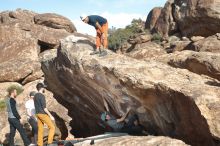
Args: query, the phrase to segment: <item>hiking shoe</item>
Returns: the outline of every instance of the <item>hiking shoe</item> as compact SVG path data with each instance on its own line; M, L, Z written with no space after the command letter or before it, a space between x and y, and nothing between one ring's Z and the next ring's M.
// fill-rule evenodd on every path
M95 143L94 138L92 141L91 139L90 145L94 145Z
M98 50L95 50L89 54L92 55L99 54L99 51Z
M102 57L107 55L107 51L105 50L104 50L100 52L99 57Z

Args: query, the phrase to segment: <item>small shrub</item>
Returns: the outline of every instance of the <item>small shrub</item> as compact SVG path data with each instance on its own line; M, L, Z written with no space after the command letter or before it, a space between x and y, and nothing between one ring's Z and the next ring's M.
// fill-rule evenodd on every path
M108 36L109 44L109 49L113 50L114 51L115 51L121 47L126 41L127 43L127 41L132 34L133 34L130 30L126 29L118 29L112 34L110 34L109 38Z
M162 38L160 34L158 33L154 33L152 39L153 40L161 40Z
M154 33L152 36L152 41L158 43L160 43L162 40L162 36L158 33Z
M6 104L4 100L0 100L0 111L4 110L6 108Z
M7 88L7 92L12 91L10 90L16 89L17 91L17 95L21 94L23 91L23 90L22 86L16 85L12 85Z
M121 28L117 29L114 27L110 28L109 31L109 36L108 38L109 44L108 48L111 50L116 51L116 50L121 48L127 41L129 38L136 34L145 32L146 33L150 33L148 32L150 31L142 29L144 28L144 22L140 19L133 19L130 25L126 26L125 28Z

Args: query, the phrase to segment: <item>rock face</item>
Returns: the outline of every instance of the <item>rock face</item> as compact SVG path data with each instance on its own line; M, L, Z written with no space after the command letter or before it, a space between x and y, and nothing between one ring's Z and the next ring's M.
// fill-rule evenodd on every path
M149 13L146 21L145 26L146 29L150 29L152 32L158 19L161 13L162 7L156 7L152 9Z
M176 69L162 63L151 61L146 62L127 57L122 55L109 53L109 55L103 58L89 55L93 48L90 41L85 37L69 36L61 42L61 46L58 50L57 56L49 58L43 56L42 65L43 71L50 90L54 93L56 99L61 103L69 110L69 114L72 118L71 125L74 130L72 132L77 136L83 136L99 134L107 130L100 126L100 113L104 111L103 98L107 101L111 111L115 116L119 116L126 111L127 107L132 107L140 118L142 124L151 132L158 135L165 135L174 137L182 140L188 144L201 146L214 145L213 139L219 139L220 135L219 123L220 97L220 92L219 87L213 85L220 83L214 80L197 75L186 70Z
M153 146L157 145L162 146L189 146L183 142L179 140L173 139L166 137L160 136L156 137L152 136L144 137L125 136L120 137L117 137L109 138L101 140L96 140L94 146L104 146L102 145L109 146L127 146L131 145L140 146L146 145L149 146ZM81 143L75 144L77 146L90 146L90 141L86 141Z
M32 23L34 22L34 19L33 18L37 13L31 11L19 9L15 10L17 11L7 11L1 12L0 19L1 17L0 21L1 19L0 23L5 24L7 23L8 24L21 21L23 22Z
M43 73L41 67L40 59L42 55L47 53L52 54L53 51L57 49L59 44L59 40L67 36L76 31L74 26L71 21L64 17L59 15L53 14L38 14L34 12L26 10L17 9L16 11L6 11L0 13L0 72L0 100L4 99L7 93L6 89L13 84L19 85L23 85L24 91L20 96L19 94L17 101L19 105L19 110L22 115L24 125L27 125L27 120L26 118L24 104L30 91L35 90L35 87L40 78L42 80ZM56 138L60 138L64 139L68 136L71 129L68 124L72 119L66 114L68 113L67 109L62 106L53 98L53 94L51 92L47 92L47 101L49 109L53 113L56 120L57 129L56 132ZM7 120L7 114L4 108L4 111L0 111L1 118L0 123L0 132L1 142L7 143L8 134L9 130L9 126ZM17 142L22 142L20 137L17 132L16 138ZM26 128L29 135L30 135L30 128Z
M208 52L203 52L185 51L181 51L183 52L178 52L168 55L164 55L160 57L160 60L166 62L170 65L174 67L183 68L187 69L192 72L196 73L200 75L206 75L216 79L220 81L220 54L216 54Z
M0 13L0 55L0 71L1 69L0 78L0 82L9 82L15 81L24 84L28 82L36 80L42 77L41 65L38 58L39 54L46 50L58 48L57 47L59 43L59 39L64 38L72 32L75 32L76 30L73 24L65 17L54 14L43 14L39 15L31 11L19 9L15 11L6 11Z
M71 33L76 32L76 28L75 27L71 22L70 20L62 16L57 14L47 13L45 14L40 14L35 16L34 19L35 23L41 25L42 25L53 28L58 29L65 29L66 31Z
M191 37L192 42L196 42L200 40L202 40L206 37L198 36L195 36Z
M173 4L174 0L168 0L165 5L163 9L162 8L161 13L157 21L156 21L154 29L155 29L157 33L158 32L163 36L166 38L170 35L174 34L175 32L176 34L177 28L178 30L176 22L174 20L172 12L173 14Z
M168 48L165 48L168 53L170 53L178 51L188 50L192 50L196 47L192 46L192 42L190 41L185 41L179 40L181 41L177 41L171 42L169 43Z
M193 50L203 52L208 52L219 53L220 51L220 35L218 32L217 34L210 36L204 39L198 41L193 44Z
M220 2L217 0L168 0L164 7L161 11L161 13L155 25L154 29L165 37L166 37L175 33L181 33L183 37L184 36L189 36L187 37L196 36L202 36L206 37L212 35L213 35L219 32L220 24L220 17L219 19L220 11ZM153 14L149 13L149 18ZM150 21L152 20L147 20Z
M158 57L162 55L166 54L165 50L159 45L155 43L151 42L146 42L148 43L137 44L132 48L131 46L130 50L128 49L126 54L124 55L126 55L133 58L138 59L142 59L147 60Z
M0 67L1 71L0 76L0 81L2 82L13 81L24 82L22 83L28 82L29 79L35 80L39 78L43 75L40 68L40 64L38 58L38 51L39 47L37 43L34 39L30 38L29 32L26 32L21 30L14 25L14 27L12 26L6 25L2 24L4 25L0 25L0 41L2 42L0 46L0 51L1 55L0 60Z
M128 43L133 44L140 44L151 41L152 37L150 34L140 33L141 34L137 34L131 37L128 41Z
M220 24L220 17L219 19L220 11L220 2L217 0L180 0L182 1L175 0L174 5L175 9L174 10L174 16L176 21L179 25L179 28L183 36L204 36L206 37L214 34L219 32Z

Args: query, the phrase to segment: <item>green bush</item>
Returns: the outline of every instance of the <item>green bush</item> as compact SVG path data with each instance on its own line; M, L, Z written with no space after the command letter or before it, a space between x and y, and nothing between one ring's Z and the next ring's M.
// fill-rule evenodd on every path
M7 88L7 92L12 91L10 90L16 89L17 91L17 95L21 94L23 91L23 90L22 86L16 85L12 85Z
M0 100L0 111L4 110L6 108L6 104L4 100Z
M9 91L16 89L17 91L17 95L21 94L23 91L23 90L22 86L18 85L12 85L7 88L7 92L11 92ZM5 99L1 99L3 100L0 100L0 111L4 110L6 107ZM9 96L8 94L7 97Z
M110 34L108 38L109 44L109 46L108 46L110 50L116 51L118 49L127 41L132 34L133 34L131 30L127 29L117 29L114 33Z
M158 33L154 33L152 36L152 41L158 43L160 43L162 40L162 36Z
M118 49L120 49L123 44L126 43L129 38L138 33L144 33L142 32L149 33L149 31L147 30L143 30L143 26L144 24L142 20L140 19L133 19L130 25L126 26L125 28L121 28L117 29L114 27L113 26L110 30L109 28L109 35L108 40L109 44L108 48L111 50L116 51Z

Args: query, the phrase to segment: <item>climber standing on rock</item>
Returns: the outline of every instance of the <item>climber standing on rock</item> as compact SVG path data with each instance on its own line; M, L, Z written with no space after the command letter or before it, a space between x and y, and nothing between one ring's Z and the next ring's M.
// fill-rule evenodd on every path
M96 33L96 49L89 55L92 55L100 53L99 57L107 55L107 51L106 50L108 46L108 41L107 37L108 33L108 24L107 19L104 18L100 16L96 15L92 15L88 16L82 16L80 17L83 22L95 27L97 35ZM100 47L103 46L103 48Z
M54 118L46 107L46 102L44 94L46 86L42 83L38 83L36 86L38 93L35 94L34 98L34 102L36 114L36 116L38 120L38 143L37 141L38 146L43 146L43 142L44 124L46 124L48 126L49 130L48 141L48 145L52 145L53 139L55 132L55 127L52 121L56 120Z

